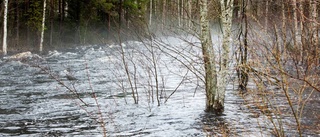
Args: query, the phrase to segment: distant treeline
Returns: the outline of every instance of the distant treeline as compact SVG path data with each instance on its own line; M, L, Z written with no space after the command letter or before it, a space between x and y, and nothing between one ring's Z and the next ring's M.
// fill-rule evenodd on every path
M78 44L95 42L104 40L106 35L120 26L130 25L133 21L142 21L145 17L147 0L47 0L45 28L45 45L56 45L68 43ZM41 31L41 27L43 11L43 0L9 0L8 9L8 48L24 48L37 47L39 42L39 36ZM1 0L1 31L0 35L3 36L3 20L4 2Z

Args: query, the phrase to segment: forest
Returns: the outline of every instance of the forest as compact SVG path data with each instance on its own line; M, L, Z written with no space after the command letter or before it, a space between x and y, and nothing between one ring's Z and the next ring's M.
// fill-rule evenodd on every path
M320 64L320 16L320 0L2 0L0 11L1 38L0 81L0 99L4 100L0 107L0 125L0 135L18 135L53 136L74 135L133 136L137 135L148 136L244 136L248 135L275 136L316 136L320 134ZM33 105L48 111L43 112L31 107ZM16 116L12 121L8 120L11 115ZM44 99L50 100L48 104L43 104ZM10 100L6 96L15 96ZM73 121L68 124L67 120Z

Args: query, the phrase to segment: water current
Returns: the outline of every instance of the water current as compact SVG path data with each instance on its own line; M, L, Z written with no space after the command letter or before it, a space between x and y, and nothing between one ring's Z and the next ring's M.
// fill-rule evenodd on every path
M107 136L204 136L209 135L222 136L224 132L228 132L232 136L271 136L272 126L265 124L267 120L264 116L256 117L249 111L232 82L227 87L225 106L225 113L221 116L217 116L204 112L205 106L205 94L201 81L179 61L168 55L153 49L145 47L146 43L135 41L123 42L125 57L135 89L138 93L139 101L136 105L132 97L132 93L122 61L120 44L80 46L57 51L53 50L41 56L34 54L25 58L15 58L3 57L0 62L0 136L102 136L101 118L104 122ZM188 44L184 41L173 38L168 38L172 45L181 46ZM188 52L194 54L201 54L198 49L179 48L181 54ZM158 106L156 92L158 87L160 107ZM155 81L155 70L158 77L158 86ZM157 72L154 68L153 62L156 62ZM70 88L77 93L72 92L65 87ZM79 99L80 97L87 106L82 103ZM98 115L101 110L102 118ZM222 127L229 127L227 131ZM100 108L97 107L96 98ZM155 54L151 54L152 49ZM198 66L198 70L203 69Z

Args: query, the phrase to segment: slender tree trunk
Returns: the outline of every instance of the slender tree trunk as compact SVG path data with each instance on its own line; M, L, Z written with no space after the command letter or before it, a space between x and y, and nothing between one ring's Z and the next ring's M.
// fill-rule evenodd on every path
M111 28L111 16L112 15L108 14L108 29L110 32Z
M227 78L229 61L229 57L231 41L232 36L231 35L232 20L233 10L233 5L234 1L232 0L220 0L221 10L222 17L221 15L223 34L222 53L222 63L220 66L220 73L219 71L220 76L218 80L218 89L217 94L215 101L216 104L215 105L216 109L223 111L224 107L225 92L227 83Z
M43 45L44 35L45 21L46 7L46 0L44 0L43 6L43 10L42 25L41 34L40 38L41 36L40 41L40 47L39 51L42 52L43 50Z
M300 30L299 30L301 34L300 37L301 35L301 44L302 42L301 47L301 54L303 49L302 46L303 45L305 44L304 25L305 22L304 17L304 1L300 0L298 0L299 4L300 18L300 25L299 23L300 27Z
M66 4L65 0L62 0L62 6L61 4L62 8L61 6L62 10L61 20L64 21L65 15ZM80 7L79 6L79 8L80 8Z
M58 5L59 18L61 22L62 19L62 0L59 0L58 3L59 7Z
M186 10L185 4L185 0L181 0L181 16L182 22L182 26L185 26L185 22L186 16L185 12Z
M167 11L166 6L166 0L163 0L162 11L162 28L163 30L166 23L166 9Z
M304 50L303 46L305 45L305 41L304 28L304 24L303 26L304 22L304 11L303 4L304 6L303 2L304 3L302 0L298 0L299 5L300 17L300 23L299 21L300 28L299 32L300 32L301 43L299 49L300 47L299 52L300 50L301 63L303 60L303 48Z
M312 53L316 56L314 56L316 59L316 63L318 64L320 60L319 53L320 55L319 50L318 35L317 24L320 22L316 19L318 19L317 4L317 0L311 0L310 3L310 14L311 18L310 16L311 21L310 25L311 31L310 29L311 36L310 34L311 40L311 45L314 53Z
M265 11L265 30L268 30L268 26L269 12L269 0L266 0Z
M59 0L59 34L61 34L62 34L63 28L64 14L65 14L64 11L65 7L63 6L65 6L64 2L66 1L62 0ZM60 42L62 37L61 35L60 35L59 36Z
M129 16L130 16L129 12L130 14L129 9L127 6L125 9L125 14L124 15L126 23L126 27L129 28L130 23Z
M283 47L283 51L282 51L283 53L282 59L286 58L286 48L287 42L286 38L287 40L286 35L287 31L286 24L287 21L286 14L285 6L286 0L282 0L282 6L281 4L282 12L282 35ZM279 44L280 48L281 48L281 47ZM280 50L281 52L281 49L279 49Z
M188 17L187 18L189 19L188 24L188 28L191 29L192 21L192 17L193 19L192 14L192 1L190 0L188 0Z
M310 10L311 18L310 16L311 22L311 35L312 43L313 45L317 45L318 44L317 33L318 33L317 30L317 25L319 22L317 19L318 15L317 6L317 0L310 0Z
M20 45L19 40L20 40L19 35L20 32L19 31L20 24L19 19L20 10L19 5L19 0L16 0L16 46L19 46Z
M293 14L293 24L294 22L293 26L294 24L293 28L294 26L293 31L293 36L294 48L298 48L298 43L296 42L298 42L297 38L298 34L298 26L297 11L297 2L296 0L292 0Z
M200 0L200 21L201 33L200 37L202 48L203 57L205 70L205 80L206 100L206 111L215 111L216 109L214 105L217 88L217 75L215 62L214 57L214 52L211 37L209 24L208 17L207 0Z
M4 15L3 30L3 54L6 55L7 55L7 21L8 7L8 0L5 0L4 3Z
M27 36L26 41L26 45L29 46L30 42L30 27L27 27L27 31L26 38ZM30 8L30 0L26 0L25 3L25 11L28 11Z
M53 40L53 33L54 29L53 25L54 21L54 6L55 8L54 4L54 0L51 0L50 5L50 46L52 46L53 42L52 44Z
M261 13L260 14L261 11L261 7L263 7L259 5L263 3L261 2L260 2L257 0L256 0L255 5L256 3L256 16L259 17Z
M247 37L248 39L248 22L246 13L247 9L247 0L242 0L242 5L241 3L242 10L241 14L242 18L241 23L241 34L239 37L240 45L239 52L240 57L239 58L239 63L238 63L240 66L238 72L239 83L239 87L241 91L245 91L247 86L248 81L248 77L247 64L248 46Z
M157 20L158 19L156 15L157 15L157 0L154 0L153 3L153 13L155 16L153 17Z
M180 28L181 24L181 13L180 0L177 0L177 6L178 12L177 10L178 18L178 25Z
M152 4L153 0L150 0L149 4L150 3L149 13L150 11L149 16L149 25L151 28L152 22L152 14L153 8L152 7L153 5Z
M156 95L158 106L160 106L159 86L159 81L157 67L157 63L153 47L154 45L153 46L154 41L152 35L151 37L151 51L152 59L154 74L155 83L156 85L155 84L156 88Z

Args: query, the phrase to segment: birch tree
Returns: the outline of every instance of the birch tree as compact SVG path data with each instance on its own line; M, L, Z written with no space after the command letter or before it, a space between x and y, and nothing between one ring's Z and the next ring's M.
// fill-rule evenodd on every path
M293 28L294 26L293 31L293 37L294 47L297 48L297 39L298 33L297 35L298 30L298 26L297 11L297 2L296 0L292 0L293 10L293 21L294 25Z
M200 37L202 49L205 71L205 80L206 100L206 111L214 111L216 110L216 106L214 105L217 88L217 74L215 66L216 66L214 58L215 57L212 42L209 25L208 16L207 0L200 0L200 26L201 32Z
M206 111L212 111L216 113L221 114L224 110L224 102L227 79L229 59L230 46L231 42L231 28L232 24L233 4L233 0L220 0L221 10L221 16L223 36L222 51L222 60L220 63L220 70L218 73L216 69L215 59L215 55L212 43L209 24L208 15L207 0L200 0L200 25L201 33L200 37L202 48L203 57L205 70L205 87L207 100L206 103Z
M3 31L3 54L6 55L7 53L7 21L8 7L8 0L5 0L4 3L4 16Z
M216 100L215 98L217 104L215 104L218 108L223 109L224 107L224 103L225 93L227 82L227 76L228 72L229 58L230 49L231 41L231 30L232 24L233 6L234 0L220 0L221 10L221 14L222 28L223 34L222 53L222 61L220 65L220 69L218 83L218 96L216 96Z
M43 10L42 25L41 34L40 43L40 47L39 51L42 52L43 50L43 44L44 34L45 24L45 20L46 6L46 0L44 0L43 6Z

